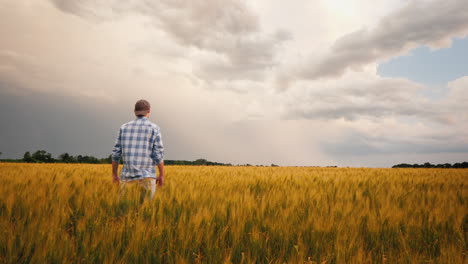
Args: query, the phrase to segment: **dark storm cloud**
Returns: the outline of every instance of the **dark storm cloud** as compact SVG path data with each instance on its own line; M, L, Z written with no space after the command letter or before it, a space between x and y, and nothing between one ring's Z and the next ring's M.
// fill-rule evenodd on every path
M32 151L44 149L50 152L55 156L65 152L75 155L93 155L99 157L107 157L111 152L119 126L135 118L132 111L133 102L123 101L112 103L95 98L60 95L52 93L31 92L26 96L4 93L6 87L0 81L0 121L2 125L0 132L0 152L2 152L2 158L16 158L21 157L25 151ZM164 141L167 146L166 155L168 159L176 157L187 158L186 152L191 153L190 145L185 143L190 139L177 137L181 132L171 125L171 120L167 110L156 108L154 115L157 117L156 123L162 128Z
M111 151L120 125L133 119L132 107L134 102L122 101L111 103L98 99L59 95L48 93L34 93L27 96L21 96L4 93L4 87L0 86L0 121L2 125L0 132L0 150L3 158L21 158L24 152L44 149L56 156L66 152L75 155L92 155L98 157L107 157ZM311 162L310 156L313 149L309 150L300 137L302 131L293 127L281 125L278 121L273 125L275 129L271 132L272 122L251 122L234 123L227 126L219 123L213 124L208 121L213 117L205 114L204 119L195 116L196 109L183 109L184 118L174 113L174 109L165 108L152 99L153 112L150 119L161 127L165 151L165 159L177 159L194 160L200 158L235 164L293 164ZM297 148L309 155L294 156L291 152ZM294 135L291 140L285 140L287 132Z
M33 151L39 149L45 149L56 155L65 152L72 152L78 154L97 155L103 157L108 155L113 138L115 127L111 125L112 116L107 115L98 108L99 104L90 100L81 100L75 97L57 96L46 94L36 93L32 96L20 96L1 93L0 102L0 119L3 125L0 131L0 148L5 156L18 157L26 151ZM0 89L4 89L3 85Z
M106 1L102 2L90 1L73 1L53 0L52 2L62 11L75 14L80 16L101 19L111 19L120 14L140 14L150 18L152 24L156 30L161 30L171 37L180 44L190 48L194 48L207 53L202 55L211 59L195 58L195 74L199 77L208 81L227 80L264 80L264 72L276 64L275 57L281 43L291 38L291 34L283 29L272 33L263 33L258 16L243 1L229 0L163 1L131 1L123 4L119 1Z
M438 46L449 43L452 37L466 35L468 31L468 13L465 0L438 0L436 1L412 1L405 7L381 20L379 24L372 30L360 30L338 39L331 48L330 52L321 59L311 59L310 63L299 73L298 79L316 79L326 77L335 77L340 76L348 69L356 69L373 62L399 54L419 45Z

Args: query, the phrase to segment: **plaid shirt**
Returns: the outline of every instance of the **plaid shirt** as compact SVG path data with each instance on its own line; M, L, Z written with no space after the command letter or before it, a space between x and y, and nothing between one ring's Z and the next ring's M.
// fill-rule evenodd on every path
M140 117L121 126L121 127L112 152L112 161L119 162L121 157L122 157L124 165L120 176L122 181L137 180L147 178L156 178L156 171L155 166L163 161L163 154L164 150L161 136L160 129L157 125L151 122L145 117Z

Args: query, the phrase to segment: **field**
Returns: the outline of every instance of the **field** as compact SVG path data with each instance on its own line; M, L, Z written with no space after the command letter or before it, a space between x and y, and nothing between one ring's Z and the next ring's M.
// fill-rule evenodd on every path
M421 263L468 263L468 169L396 169L249 167L166 166L166 185L158 190L153 200L136 186L123 193L111 182L111 165L25 164L0 163L0 263Z

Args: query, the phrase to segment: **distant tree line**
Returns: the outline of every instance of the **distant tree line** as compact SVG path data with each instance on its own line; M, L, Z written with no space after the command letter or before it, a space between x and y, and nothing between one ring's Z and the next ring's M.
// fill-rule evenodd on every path
M198 159L194 161L180 160L164 160L164 164L167 165L195 165L202 166L200 165L211 166L232 166L232 164L228 163L228 164L216 162L209 161L205 159Z
M106 158L97 158L93 156L84 155L80 155L74 156L67 153L60 154L57 158L53 158L51 154L44 150L38 150L30 154L30 151L25 152L21 161L29 163L86 163L95 164L110 163L112 162L111 155Z
M34 152L25 152L22 159L3 159L0 161L11 162L41 163L78 163L101 164L108 164L112 163L112 154L105 158L97 158L93 156L83 155L79 155L73 156L68 153L64 153L60 155L56 158L53 157L52 154L44 150L38 150ZM164 160L165 165L194 165L217 166L232 166L232 164L228 164L216 162L209 161L205 159L198 159L194 161L180 160ZM2 153L0 151L0 156Z
M408 164L404 163L392 166L392 168L468 168L468 162L456 163L452 164L448 163L442 164L432 164L428 162L427 162L423 164Z

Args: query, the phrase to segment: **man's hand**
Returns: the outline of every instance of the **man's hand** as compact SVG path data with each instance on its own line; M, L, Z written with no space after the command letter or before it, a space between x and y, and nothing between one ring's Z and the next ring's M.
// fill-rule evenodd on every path
M156 182L158 186L162 187L164 183L164 162L162 161L156 166L158 166L159 174L160 175L156 178Z
M118 184L120 183L120 180L117 174L114 174L112 175L113 179L113 183Z
M118 169L119 163L115 161L112 161L112 173L113 181L115 184L119 184L120 180L118 174Z
M161 174L156 178L156 182L159 187L162 187L164 183L164 176L165 175Z

